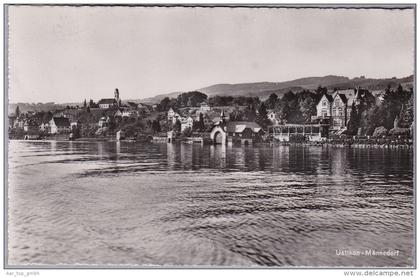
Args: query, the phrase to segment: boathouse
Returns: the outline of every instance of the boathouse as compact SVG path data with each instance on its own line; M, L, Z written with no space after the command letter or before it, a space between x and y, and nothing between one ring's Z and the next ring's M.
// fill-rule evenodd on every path
M210 138L214 144L227 144L225 143L234 144L250 144L261 141L264 133L262 129L257 123L248 121L231 121L227 122L221 122L218 124L214 125L210 133Z
M328 136L329 126L328 124L285 124L283 125L277 125L269 126L269 135L270 133L274 141L286 142L293 141L315 141L313 142L325 140Z

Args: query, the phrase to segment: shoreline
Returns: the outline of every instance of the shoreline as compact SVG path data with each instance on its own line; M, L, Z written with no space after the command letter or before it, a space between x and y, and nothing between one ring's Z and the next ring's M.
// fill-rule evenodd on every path
M245 147L251 147L254 145L258 146L262 145L277 146L300 146L304 147L311 146L323 147L340 148L357 148L396 149L414 149L413 145L412 143L404 144L384 144L362 143L345 143L323 142L259 142L252 145L230 144L225 144L226 146ZM41 142L53 142L51 141L60 142L115 142L138 143L145 143L145 141L129 139L124 139L119 141L115 139L107 138L82 138L73 140L63 139L10 139L9 137L9 141L15 140L16 141ZM171 143L160 141L149 141L146 143L157 144L183 144L182 141L176 141L175 143ZM222 144L203 143L205 144L194 142L196 143L188 143L192 145L196 144L203 145L220 145Z

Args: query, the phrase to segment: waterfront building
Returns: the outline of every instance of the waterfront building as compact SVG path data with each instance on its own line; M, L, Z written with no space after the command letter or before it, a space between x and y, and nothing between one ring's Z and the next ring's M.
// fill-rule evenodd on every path
M50 133L53 134L66 133L70 132L70 122L68 118L62 117L53 117L50 121L49 123L50 127Z
M43 122L39 127L40 131L49 133L50 131L50 129L49 122Z
M192 129L194 120L193 119L190 115L188 118L182 118L181 123L181 131L182 133L185 129L189 128Z
M316 107L317 115L311 118L313 121L323 119L329 119L330 125L330 130L334 132L341 132L345 130L348 123L350 119L352 106L353 104L357 107L360 103L362 97L365 91L358 88L354 89L335 91L332 95L324 94L319 101Z
M173 117L175 116L175 112L173 108L172 107L168 109L167 115L168 121L172 121Z
M321 97L321 98L316 107L318 117L326 118L331 116L331 104L333 100L331 95L325 94Z
M179 113L175 113L173 117L172 118L172 124L175 124L178 119L181 123L182 120L182 117Z
M70 123L70 130L72 130L72 131L78 128L79 123L76 121L74 121Z
M210 133L210 137L213 143L218 144L224 144L228 143L233 144L239 143L244 144L251 144L255 142L261 141L264 132L260 126L257 123L249 121L232 121L228 122L220 121L219 123L214 125Z
M329 128L329 124L284 124L278 125L268 126L268 131L271 135L274 141L286 142L293 141L299 142L308 141L322 141L328 137Z
M103 116L105 117L101 117L98 122L98 126L101 128L106 127L108 125L109 121L109 117L107 117Z
M13 126L15 127L13 128L19 128L23 129L24 127L25 122L26 120L23 116L19 116L14 122Z
M38 128L34 120L30 119L24 121L26 122L23 125L23 131L28 132L30 130L38 130Z
M274 110L268 110L267 116L270 121L271 121L272 125L277 125L279 122L277 118L277 114L276 113Z

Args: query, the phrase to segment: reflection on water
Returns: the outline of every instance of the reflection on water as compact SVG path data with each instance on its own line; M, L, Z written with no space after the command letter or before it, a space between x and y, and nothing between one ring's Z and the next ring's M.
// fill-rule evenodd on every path
M413 153L409 150L371 149L340 149L321 147L263 146L255 147L204 146L193 144L141 144L122 142L43 142L11 141L9 145L9 181L8 262L13 265L34 264L101 264L150 265L307 266L413 266ZM359 250L399 250L399 256L336 256L336 250Z

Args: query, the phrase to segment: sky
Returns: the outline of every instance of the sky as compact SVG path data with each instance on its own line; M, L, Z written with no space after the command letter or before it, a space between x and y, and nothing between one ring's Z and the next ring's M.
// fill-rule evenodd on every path
M404 77L414 73L414 10L354 9L305 9L233 8L131 7L76 7L8 6L8 94L10 102L81 102L85 99L113 98L114 89L119 88L121 99L139 99L170 92L194 90L218 83L235 83L268 81L279 82L313 76L338 75L352 78L363 75L370 78Z

